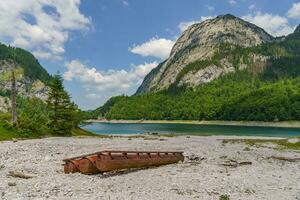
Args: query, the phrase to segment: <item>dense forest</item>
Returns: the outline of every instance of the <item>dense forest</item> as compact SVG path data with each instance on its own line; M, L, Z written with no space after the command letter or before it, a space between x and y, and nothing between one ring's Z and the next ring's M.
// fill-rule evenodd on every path
M195 89L188 89L178 94L173 94L166 91L133 96L129 97L125 96L118 97L118 101L111 108L104 116L109 119L173 119L196 120L250 120L269 121L294 120L300 120L300 78L285 78L274 82L270 81L265 82L248 74L242 73L238 73L227 76L203 86Z
M169 87L167 90L155 93L149 93L138 95L113 97L103 106L93 112L93 117L104 117L108 119L147 119L158 120L162 119L203 120L240 120L269 121L300 120L300 27L298 27L294 33L284 38L280 38L275 42L247 48L243 48L227 44L220 45L219 50L210 60L198 61L190 64L183 69L176 78L177 81L186 73L192 71L196 71L211 64L217 64L221 59L225 57L231 61L237 70L233 73L225 75L220 78L209 83L193 88L183 86L179 87L177 82ZM268 57L266 68L262 68L258 63L250 63L252 53ZM239 64L241 60L253 67L239 71Z

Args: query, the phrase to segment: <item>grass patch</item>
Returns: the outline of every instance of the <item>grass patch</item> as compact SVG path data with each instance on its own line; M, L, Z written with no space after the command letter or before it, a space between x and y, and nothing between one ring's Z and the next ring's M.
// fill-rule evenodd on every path
M50 137L53 135L47 135L43 134L33 133L22 134L17 132L16 130L10 129L0 126L0 141L4 141L16 139L33 139L46 137ZM93 137L101 137L103 138L107 136L98 135L88 131L84 130L80 128L76 128L71 131L72 132L72 136L77 137L83 136L86 137L88 136Z
M0 126L0 141L6 141L16 139L32 139L45 137L45 135L43 135L35 133L21 133L16 130L15 130L12 128L7 128Z
M286 140L284 141L278 141L277 143L283 147L287 149L289 149L300 150L300 141L296 143L291 143ZM300 137L299 138L300 140Z
M299 141L295 143L292 143L288 141L288 139L251 139L226 139L222 140L223 145L224 144L229 143L244 143L250 146L260 146L263 144L270 143L278 145L279 148L284 149L300 150L300 137L298 137Z
M228 195L221 195L219 198L219 200L230 200L230 196Z
M0 141L8 140L12 140L13 138L17 138L18 136L13 130L9 130L5 128L0 126Z

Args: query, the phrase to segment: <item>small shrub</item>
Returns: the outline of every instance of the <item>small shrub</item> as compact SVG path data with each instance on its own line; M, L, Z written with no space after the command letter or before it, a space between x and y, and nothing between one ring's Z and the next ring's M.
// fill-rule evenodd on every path
M226 194L225 195L221 195L219 199L220 200L230 200L230 196Z

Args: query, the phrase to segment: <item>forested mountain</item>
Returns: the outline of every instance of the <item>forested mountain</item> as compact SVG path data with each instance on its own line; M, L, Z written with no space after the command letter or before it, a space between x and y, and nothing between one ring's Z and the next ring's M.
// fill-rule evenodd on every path
M11 82L11 71L14 69L16 77L18 94L25 97L37 97L46 101L48 92L48 85L52 78L44 68L40 65L38 61L31 53L20 48L11 47L0 43L0 111L5 112L10 108L9 101Z
M108 101L109 105L105 104L105 112L98 113L101 107L95 113L110 119L168 119L219 120L256 120L267 121L300 120L300 25L296 28L295 32L285 37L274 38L262 29L232 15L223 15L189 27L177 41L172 50L169 58L148 74L139 88L136 94L130 97L126 96L121 96Z
M51 77L48 73L40 64L36 58L29 52L23 49L14 47L7 46L3 44L0 43L0 60L8 60L10 59L16 61L19 65L24 71L24 76L34 80L40 80L45 83L47 83L50 81Z
M245 52L244 55L239 54L239 49L253 47L274 41L274 38L262 29L254 25L236 17L228 14L219 16L213 19L207 20L201 23L190 26L177 41L172 49L169 58L159 66L159 69L155 69L147 76L137 92L138 94L152 91L155 92L167 89L172 85L181 86L188 86L192 87L209 82L225 74L233 72L240 69L250 67L251 63L257 63L264 64L266 57L253 52Z

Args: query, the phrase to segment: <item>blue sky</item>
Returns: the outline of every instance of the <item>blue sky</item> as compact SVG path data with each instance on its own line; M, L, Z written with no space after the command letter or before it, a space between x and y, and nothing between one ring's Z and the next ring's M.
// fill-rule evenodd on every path
M64 75L65 80L64 84L75 102L83 109L90 109L98 107L110 97L116 95L134 93L145 75L160 62L167 57L176 39L188 25L222 14L230 13L243 18L264 28L272 35L279 36L291 33L300 22L300 1L291 0L177 0L53 0L48 2L44 0L13 1L3 0L0 4L0 41L9 44L27 49L37 56L44 67L51 73L59 71Z

